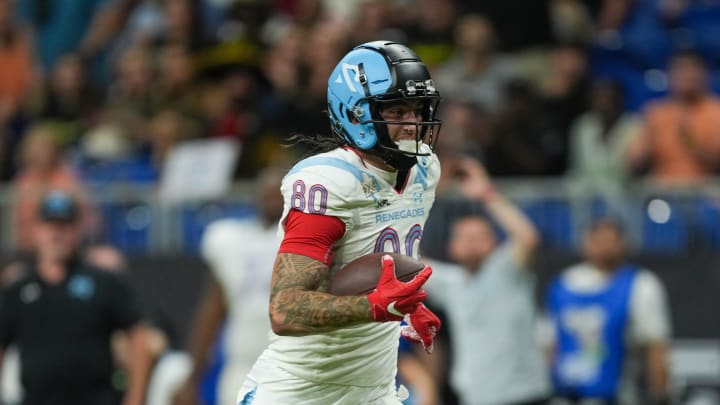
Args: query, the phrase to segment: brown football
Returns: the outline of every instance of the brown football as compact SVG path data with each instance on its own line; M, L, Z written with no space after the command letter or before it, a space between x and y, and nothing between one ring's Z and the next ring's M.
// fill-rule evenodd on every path
M354 295L360 295L367 294L373 291L376 287L382 271L382 255L387 254L392 256L395 262L395 271L397 279L405 282L409 281L426 266L423 263L411 257L395 253L372 253L358 258L349 263L342 268L332 277L328 293L339 296Z

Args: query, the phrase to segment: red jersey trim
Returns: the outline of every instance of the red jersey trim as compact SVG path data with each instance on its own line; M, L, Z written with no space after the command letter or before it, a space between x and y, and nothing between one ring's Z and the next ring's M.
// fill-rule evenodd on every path
M359 158L363 166L363 167L367 168L367 166L364 158L358 149L348 145L341 147L344 149L352 152L356 154Z
M279 249L279 253L289 253L303 255L319 261L329 266L332 259L332 249L335 243L345 235L345 223L337 217L324 215L309 214L293 209L288 214L285 223L285 232L284 237Z

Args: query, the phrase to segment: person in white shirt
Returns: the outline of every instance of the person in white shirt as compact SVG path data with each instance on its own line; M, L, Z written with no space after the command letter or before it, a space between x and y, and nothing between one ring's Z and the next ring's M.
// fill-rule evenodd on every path
M277 232L277 223L282 212L283 205L280 185L284 172L278 169L267 169L258 176L256 202L258 215L250 219L222 219L211 224L204 233L200 251L211 271L209 283L195 318L190 350L193 364L192 371L174 398L174 405L198 404L198 388L208 368L213 346L224 327L222 342L225 361L219 379L218 404L234 404L242 380L267 345L270 331L270 323L267 311L272 273L268 270L272 268L280 242Z
M628 405L641 403L646 398L653 404L665 403L668 393L668 344L670 337L670 321L665 290L658 278L650 271L628 263L625 255L626 245L620 224L611 219L599 219L591 226L584 239L584 253L586 261L565 269L550 286L547 295L547 307L552 324L552 371L556 395L564 400L559 403L583 403L588 400L603 404ZM636 382L641 365L645 369L648 392L641 396Z
M431 300L447 314L453 353L450 383L458 395L461 405L543 404L550 393L550 384L543 361L541 348L536 340L536 310L534 298L535 277L528 268L528 263L539 241L539 237L533 225L523 213L494 189L483 167L473 159L466 158L456 161L455 173L460 177L459 190L467 197L483 204L492 218L507 235L506 241L500 243L489 220L477 215L462 217L453 223L447 254L458 264L428 261L434 270L433 276L426 286Z

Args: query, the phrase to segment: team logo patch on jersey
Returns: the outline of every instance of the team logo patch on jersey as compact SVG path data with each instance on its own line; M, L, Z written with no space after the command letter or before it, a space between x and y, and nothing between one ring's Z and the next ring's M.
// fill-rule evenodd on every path
M381 187L377 180L373 177L363 173L362 176L362 189L364 194L368 197L374 197L375 194L379 192Z
M84 275L75 275L69 280L68 285L68 291L71 296L78 299L83 300L88 300L94 295L95 289L95 284L93 280L89 277Z

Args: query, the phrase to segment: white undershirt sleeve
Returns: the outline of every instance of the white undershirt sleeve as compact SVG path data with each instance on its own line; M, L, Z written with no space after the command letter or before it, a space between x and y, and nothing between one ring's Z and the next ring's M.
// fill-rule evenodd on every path
M643 270L638 273L632 288L631 302L630 336L634 344L643 345L654 342L670 340L671 331L670 318L665 289L660 280L651 271Z

